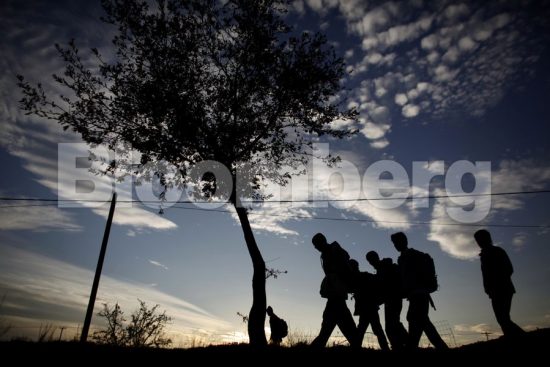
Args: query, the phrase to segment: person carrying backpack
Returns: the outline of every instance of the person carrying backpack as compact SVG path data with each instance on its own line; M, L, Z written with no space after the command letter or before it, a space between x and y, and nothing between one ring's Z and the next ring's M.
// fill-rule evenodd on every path
M374 251L369 251L366 255L366 259L376 271L376 278L380 285L381 294L384 305L385 328L386 334L391 344L392 350L400 350L405 348L408 337L408 333L400 320L402 308L403 291L401 275L398 265L394 263L391 258L380 259L378 253Z
M382 350L388 351L389 348L386 336L381 325L378 312L379 306L382 302L381 292L377 277L369 272L361 272L357 261L351 258L349 262L353 275L353 283L352 288L355 301L355 306L354 315L359 316L359 322L357 327L359 342L362 343L365 334L370 324L374 334L377 338L379 345Z
M313 246L321 253L321 263L325 276L322 282L320 290L321 297L327 299L326 305L323 314L323 319L321 329L318 335L311 344L314 347L324 347L331 335L335 327L337 326L353 348L361 347L357 335L357 331L354 319L346 303L348 297L348 293L351 292L352 273L348 262L350 258L349 254L336 242L328 243L325 236L318 232L312 239Z
M431 299L430 293L437 290L437 279L435 273L435 269L431 256L422 252L408 247L408 241L406 236L402 231L391 235L391 240L399 253L398 264L402 277L404 294L409 301L409 306L407 314L407 319L409 323L409 335L407 345L408 348L418 348L419 342L423 331L436 349L448 349L448 347L439 334L429 318L429 306L434 303Z
M270 318L269 322L271 331L271 343L275 345L280 345L284 337L288 336L288 326L285 320L282 319L275 314L272 307L268 306L266 310L267 314Z

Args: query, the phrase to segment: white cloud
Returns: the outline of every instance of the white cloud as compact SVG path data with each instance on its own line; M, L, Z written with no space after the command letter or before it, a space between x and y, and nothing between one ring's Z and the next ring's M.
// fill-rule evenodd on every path
M492 192L498 192L539 190L547 187L548 182L550 182L550 166L541 164L529 159L522 160L505 160L500 163L498 169L493 173L492 182ZM523 208L526 197L517 195L501 196L493 198L493 209L514 210Z
M494 30L504 27L510 23L512 19L511 15L507 13L501 13L490 19L490 21L489 21L492 26Z
M528 238L528 234L524 232L520 232L515 234L512 240L512 243L516 250L519 250L524 247L526 243Z
M373 9L364 15L360 21L352 23L351 26L354 31L360 35L368 35L373 33L377 30L383 27L389 23L390 19L390 14L384 7L378 7Z
M403 93L399 93L395 95L395 103L401 106L403 106L407 104L408 100L407 95Z
M474 241L472 228L470 227L439 225L436 223L450 223L451 221L446 212L447 204L442 200L436 200L432 210L432 218L430 227L430 231L428 235L428 240L437 242L442 250L454 257L461 259L475 259L479 253L479 249Z
M419 82L416 87L416 89L420 92L422 92L429 91L430 87L430 84L426 82Z
M366 6L364 0L341 0L339 6L340 11L347 19L354 20L361 19L365 13Z
M492 34L492 30L481 26L481 27L474 31L473 34L474 39L478 41L484 41L490 38Z
M351 208L351 211L368 217L373 219L374 221L373 225L377 228L396 229L403 229L401 230L409 229L411 226L409 222L411 218L406 206L403 206L396 209L384 209L373 206L367 201L362 201Z
M453 223L449 217L446 210L451 204L448 199L437 199L434 203L430 228L428 239L437 242L442 250L454 257L462 259L475 259L480 250L472 237L476 228L469 227L455 226L441 226L436 223ZM497 167L493 167L493 171L491 175L491 193L535 190L543 188L550 179L550 166L539 164L531 160L503 160ZM505 195L507 196L480 197L476 199L478 204L489 201L491 205L491 210L485 220L479 224L493 220L503 214L523 208L529 197L520 195ZM511 244L517 247L523 247L527 242L528 236L521 232L515 235ZM440 195L445 194L445 190L437 189L433 194Z
M313 10L317 12L322 15L325 15L328 10L335 7L339 5L339 0L305 0L309 7Z
M412 101L416 99L419 95L420 94L416 88L408 91L407 94L408 99Z
M438 62L440 58L440 54L438 52L434 51L432 51L427 57L427 59L430 64L434 64Z
M300 221L314 216L310 209L297 207L288 207L277 204L267 204L257 212L251 211L249 215L250 226L255 230L272 233L281 236L296 236L300 234L295 230L290 229L285 226L286 222ZM240 222L236 213L233 213L233 217L238 224Z
M383 137L389 129L389 125L382 125L376 124L369 122L368 121L360 131L367 138L373 140L379 139Z
M420 110L419 106L412 104L408 104L404 106L403 105L402 112L403 116L410 118L417 116L420 112Z
M149 258L148 262L153 265L157 267L163 268L165 270L169 270L169 268L165 265L157 261L153 260L150 260Z
M384 138L383 138L371 142L370 145L372 148L377 149L383 149L387 147L390 143L388 139Z
M491 325L484 323L480 323L482 324L475 324L471 325L465 324L458 324L454 326L455 331L459 333L468 332L482 333L489 332L493 332L498 331L491 326Z
M309 7L313 10L317 12L321 12L324 8L323 0L305 0Z
M0 285L9 295L11 309L24 310L25 317L36 325L46 319L58 324L81 323L87 304L93 276L92 271L41 255L8 246L2 245L0 249L0 266L3 270L0 274ZM138 298L150 305L159 304L161 309L174 319L168 328L170 335L184 332L202 331L212 335L228 332L231 328L229 323L220 319L201 308L182 299L152 288L148 285L122 281L103 275L96 303L95 314L101 309L103 303L113 304L118 302L122 309L129 312L136 308ZM12 311L12 315L16 318L18 313ZM8 313L5 317L9 320L12 316ZM92 322L97 323L99 318L94 318ZM100 326L94 323L94 327Z
M528 66L537 61L532 55L542 49L543 37L537 33L532 20L516 5L511 7L500 5L476 4L474 12L471 2L444 4L433 2L423 2L421 13L413 2L385 2L370 8L365 13L366 6L358 1L349 2L341 0L339 8L347 23L349 33L361 37L361 47L364 53L362 60L352 67L355 72L350 81L361 80L361 89L368 89L369 100L362 112L366 115L377 106L395 107L390 98L407 91L407 101L400 97L392 101L403 107L412 100L419 109L418 114L423 113L426 117L440 118L449 111L458 111L475 116L483 115L487 109L497 103L512 85L523 83L533 70ZM413 84L421 78L430 87L422 91ZM390 50L394 50L399 45L399 57L388 57ZM380 83L377 79L382 79L390 83ZM413 107L406 112L417 112ZM408 77L413 74L413 81ZM393 121L386 121L390 126Z
M392 27L386 31L377 34L378 44L382 47L393 47L403 42L412 40L418 38L418 36L429 29L434 17L428 16L411 23Z
M38 183L49 189L61 199L66 199L65 193L74 191L75 183L70 181L58 181L58 176L67 171L68 167L57 167L58 143L78 142L82 141L78 135L62 129L56 122L27 116L18 108L18 93L13 93L14 83L14 74L23 73L29 81L41 81L46 91L61 92L53 80L44 77L53 73L62 74L62 65L53 45L55 40L72 38L58 33L72 32L77 28L84 39L97 39L97 22L89 19L75 21L71 20L62 28L45 28L37 26L29 26L22 17L7 17L7 24L16 29L25 29L26 35L10 32L6 33L7 41L0 44L0 52L3 56L0 78L0 98L2 105L0 112L0 143L12 155L21 159L23 168L30 172ZM68 209L61 211L54 209L32 207L25 209L13 209L12 213L17 214L17 218L11 216L3 209L4 213L0 213L4 217L3 224L5 228L27 228L32 225L43 230L56 227L71 230L79 229L79 225L75 223ZM114 219L115 224L133 226L137 228L172 229L177 227L175 223L139 207L123 208L119 204ZM112 189L112 182L107 178L94 177L98 197L101 201L109 197ZM40 44L15 47L11 46L20 43L21 39L34 40ZM107 217L107 208L92 208L94 213ZM104 34L103 42L108 43L110 35ZM38 8L31 11L33 16L38 15ZM52 60L48 62L39 62L35 60ZM94 37L85 38L93 33ZM87 46L83 40L81 46ZM83 150L82 155L88 155ZM7 8L8 13L13 10Z
M14 207L20 205L31 205L27 202L22 203L18 202L15 204L8 204L15 206L10 208L0 208L0 230L29 230L37 232L56 230L65 231L79 231L83 229L74 219L67 209L63 210L53 206L44 206Z
M463 51L470 51L474 49L477 45L478 44L474 41L473 41L471 37L467 36L465 36L460 39L458 43L459 48Z
M453 46L448 49L443 56L443 60L448 63L455 63L459 58L460 54L459 49Z
M347 119L338 119L331 122L331 127L336 130L341 130L348 129L353 126L354 122L353 120Z
M374 52L367 54L366 59L367 63L372 64L377 64L383 60L383 56L379 53L377 52Z
M362 48L367 51L371 50L377 47L379 43L378 39L375 37L365 37L362 42Z
M452 79L454 77L455 73L454 73L445 65L438 65L434 70L435 75L437 81L448 81Z
M369 109L368 111L369 115L375 123L382 124L388 123L389 121L389 111L388 107L379 105L377 106Z
M467 5L463 3L459 4L457 4L449 5L444 11L445 16L449 19L454 20L459 17L464 16L469 14L469 9Z
M432 34L421 39L421 47L426 50L431 50L437 47L438 43L438 39L436 35L434 34Z

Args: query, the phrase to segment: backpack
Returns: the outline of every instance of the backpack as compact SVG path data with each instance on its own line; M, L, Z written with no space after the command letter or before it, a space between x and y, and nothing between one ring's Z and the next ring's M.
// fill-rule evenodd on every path
M433 259L429 254L425 253L415 250L415 260L416 264L415 266L417 274L417 278L419 285L430 293L436 292L439 286L438 283L437 276Z
M274 340L278 340L280 341L285 337L288 335L288 326L285 320L282 319L275 315L274 315L270 317L271 337Z
M279 319L280 321L280 330L281 334L280 335L281 339L287 336L288 334L288 326L285 320L281 319Z
M328 252L322 256L323 261L322 265L327 276L325 276L324 283L330 283L331 290L336 290L344 293L348 293L352 292L354 275L349 264L350 257L347 251L340 246L337 242L334 242L329 245L330 247Z

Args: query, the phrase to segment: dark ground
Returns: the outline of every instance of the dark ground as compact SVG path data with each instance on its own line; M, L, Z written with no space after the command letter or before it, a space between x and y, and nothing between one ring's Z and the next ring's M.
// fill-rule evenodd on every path
M409 366L427 362L452 365L458 362L478 365L481 361L496 362L528 364L535 362L547 364L550 353L550 329L541 329L527 333L522 339L514 340L499 339L471 344L441 352L429 348L412 352L385 352L367 349L353 351L346 347L336 347L317 350L304 345L290 348L270 347L263 350L254 349L246 345L227 345L185 349L143 349L119 348L90 344L83 345L76 342L46 342L42 343L15 341L0 343L0 353L3 362L10 361L3 366L24 364L33 361L52 366L68 365L111 364L121 361L125 364L129 362L147 363L152 365L175 364L184 366L190 364L220 362L225 365L232 365L236 363L263 365L268 365L319 364L347 365L352 366L361 365L365 366L372 362L390 363L400 361Z

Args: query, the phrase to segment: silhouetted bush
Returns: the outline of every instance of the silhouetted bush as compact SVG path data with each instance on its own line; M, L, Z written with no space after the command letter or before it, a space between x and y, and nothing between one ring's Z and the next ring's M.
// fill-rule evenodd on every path
M97 331L92 335L93 340L98 343L116 346L145 347L166 347L173 343L171 339L166 337L164 331L165 327L173 319L166 315L166 311L158 312L159 304L149 308L144 301L138 300L140 304L139 308L130 316L129 323L117 302L112 309L108 304L103 304L103 310L97 314L107 320L107 328L103 330Z

